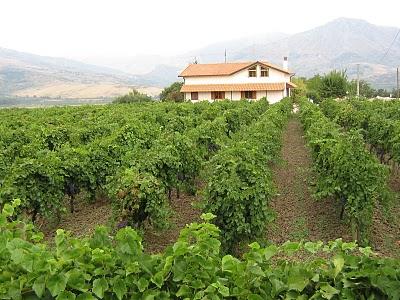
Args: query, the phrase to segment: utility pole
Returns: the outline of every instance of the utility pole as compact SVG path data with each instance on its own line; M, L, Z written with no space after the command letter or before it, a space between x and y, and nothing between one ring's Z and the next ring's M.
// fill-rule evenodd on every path
M360 94L360 82L359 69L360 65L358 62L357 67L357 98L359 98Z
M224 58L225 64L227 61L227 56L226 47L225 49L224 56L225 60Z
M399 67L397 67L397 99L400 99L400 95L399 82Z

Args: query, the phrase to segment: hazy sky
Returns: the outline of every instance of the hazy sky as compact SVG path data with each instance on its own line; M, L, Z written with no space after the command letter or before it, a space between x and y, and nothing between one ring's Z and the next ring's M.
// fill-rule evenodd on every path
M315 0L292 1L254 0L203 0L199 1L183 0L167 0L163 1L149 0L138 1L118 0L0 0L0 47L8 48L45 55L70 57L133 56L137 54L158 54L165 55L178 54L204 46L211 43L260 33L275 32L295 33L310 29L339 17L350 17L364 19L374 24L400 27L400 19L398 15L400 5L398 0L362 1L340 0L331 1Z

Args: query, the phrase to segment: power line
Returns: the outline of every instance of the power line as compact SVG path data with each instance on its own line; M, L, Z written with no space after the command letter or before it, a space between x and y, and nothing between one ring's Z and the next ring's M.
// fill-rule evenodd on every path
M400 33L400 28L394 38L389 47L379 62L380 64L383 60L387 55L391 49L397 38Z

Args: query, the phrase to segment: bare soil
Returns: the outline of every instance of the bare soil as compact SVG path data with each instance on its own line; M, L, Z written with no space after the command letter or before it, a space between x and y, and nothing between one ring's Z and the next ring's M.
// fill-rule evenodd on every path
M145 250L150 253L159 253L169 246L176 242L180 232L187 224L200 221L201 210L194 205L199 201L200 197L197 195L194 196L181 193L180 198L177 198L176 192L174 192L170 204L172 211L172 215L169 221L170 223L169 228L161 231L156 230L152 227L146 227L144 231L144 238L143 242Z
M383 208L379 205L375 208L372 226L371 240L374 250L385 256L392 256L400 259L400 173L398 169L392 168L388 183L394 197L391 207L388 213L385 213Z
M399 166L395 165L397 166L392 165L389 180L389 185L393 192L400 194L400 170Z
M76 208L74 213L68 213L62 216L60 222L43 219L38 220L37 224L40 230L44 233L46 243L53 244L57 229L63 229L71 232L72 236L78 237L89 236L93 233L96 227L100 225L111 225L112 209L109 200L98 200L94 203L89 203L81 199L76 201ZM172 211L168 229L160 231L148 225L144 229L144 234L143 243L145 250L151 253L158 253L164 250L167 246L171 245L177 240L180 230L189 224L200 220L201 210L192 205L199 201L200 196L193 196L181 193L179 200L175 191L171 198L170 204ZM198 187L201 188L201 183Z
M315 241L320 240L324 241L333 240L340 237L346 240L350 240L351 235L346 224L340 221L340 213L341 207L337 200L333 199L326 199L318 200L313 198L311 189L315 180L315 175L312 169L312 163L310 151L303 136L304 132L297 117L293 116L289 121L283 136L281 155L283 161L273 167L274 181L278 189L278 195L271 201L270 205L276 214L275 222L271 225L267 232L267 239L275 243L280 244L288 240L294 241L305 240Z
M283 143L281 154L283 162L273 167L274 175L274 180L279 192L270 205L277 215L275 223L271 225L267 233L267 237L271 242L282 243L288 240L319 240L326 241L341 238L347 241L351 241L351 232L348 224L340 220L341 207L339 201L331 198L316 200L313 196L313 186L317 175L312 169L312 161L310 151L303 136L303 130L297 117L293 116L289 122L283 136ZM389 185L394 194L394 203L389 213L384 213L382 208L378 204L374 211L373 223L371 227L371 245L374 251L383 256L400 257L400 173L398 169L393 168L390 176Z
M41 219L38 226L45 235L45 240L51 243L56 234L56 230L60 228L71 232L72 236L80 237L84 236L88 236L92 234L97 226L102 225L109 225L109 221L112 214L111 206L109 201L105 199L100 199L93 203L89 203L81 199L77 199L75 206L75 212L71 213L69 212L62 216L60 222Z

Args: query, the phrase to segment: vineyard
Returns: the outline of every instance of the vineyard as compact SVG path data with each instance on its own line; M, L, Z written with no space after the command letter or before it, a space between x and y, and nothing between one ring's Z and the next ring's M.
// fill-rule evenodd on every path
M270 106L267 101L230 101L190 103L150 103L35 109L9 109L0 111L0 298L5 299L223 299L400 299L400 246L400 234L385 254L374 254L375 222L397 222L399 215L398 186L389 183L398 170L400 161L400 105L397 101L389 102L352 100L344 102L325 100L318 107L304 99L294 99L300 112L292 116L293 100L288 98ZM305 177L291 197L300 199L298 205L317 206L319 201L324 201L338 211L329 216L348 227L348 236L336 236L335 227L328 239L318 236L285 236L286 242L278 245L273 244L276 221L288 207L279 197L293 187L277 183L276 168L285 168L281 153L287 145L282 142L289 121L301 124L307 145L299 146L310 152L310 185ZM66 217L79 214L78 206L104 203L111 214L106 226L94 227L91 235L78 237L63 229L57 229L54 241L44 240L38 226L43 223L56 224ZM199 213L185 227L171 228L171 220L183 217L173 206L189 197ZM177 238L166 247L152 254L145 250L149 227L163 241L166 230L175 231ZM287 217L283 226L291 227L294 221ZM302 188L309 189L312 196L304 197ZM395 236L400 233L400 226L392 225Z
M342 132L340 127L323 115L319 108L305 101L301 106L301 118L312 149L316 168L320 176L317 186L317 197L333 196L342 202L341 219L345 214L349 217L354 239L362 243L368 243L368 228L371 223L374 205L378 200L385 208L389 199L390 194L386 184L388 175L387 169L378 162L376 158L366 151L362 138L355 132Z
M2 206L15 198L20 198L22 202L20 209L30 216L33 223L39 215L50 218L56 217L66 210L74 211L74 198L83 190L91 201L95 201L97 192L103 191L112 201L116 213L131 225L139 225L148 219L156 226L163 227L168 208L168 199L173 189L195 192L194 180L199 175L202 163L208 160L242 127L257 119L267 108L267 102L233 104L224 102L214 106L203 104L197 106L183 105L142 105L131 108L124 106L109 110L103 107L52 109L34 111L26 110L17 110L14 115L3 111L1 126L2 135L0 143L2 151L0 174L1 189L0 196ZM66 195L70 201L65 202Z
M380 163L390 164L391 162L395 166L400 165L400 105L398 101L388 102L377 101L367 102L354 99L345 103L336 102L332 100L327 100L323 102L322 109L325 115L347 130L358 130L371 152L378 156Z

